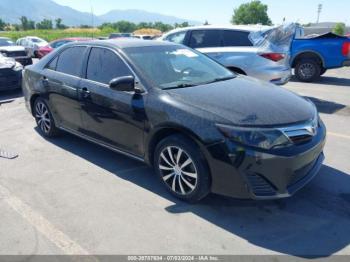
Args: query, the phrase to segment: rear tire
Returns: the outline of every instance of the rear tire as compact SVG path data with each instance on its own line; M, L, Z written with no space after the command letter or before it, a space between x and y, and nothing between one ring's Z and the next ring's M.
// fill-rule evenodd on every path
M302 59L297 62L297 63L295 67L295 72L297 79L303 82L311 82L315 81L319 79L321 74L321 66L318 62L313 59Z
M208 167L205 159L198 145L188 138L181 135L172 135L164 139L156 146L154 158L154 168L162 182L171 194L180 199L192 203L200 200L209 194L211 181Z
M327 71L328 70L322 67L320 72L320 76L324 75Z
M50 111L49 107L43 98L39 97L35 100L34 104L33 109L35 119L40 133L44 136L50 138L55 137L59 134L59 130L56 126L54 120Z

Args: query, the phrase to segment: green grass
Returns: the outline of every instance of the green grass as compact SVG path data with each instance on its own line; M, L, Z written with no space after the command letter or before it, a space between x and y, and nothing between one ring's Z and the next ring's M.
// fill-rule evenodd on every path
M0 32L0 37L8 37L15 41L19 38L27 36L36 36L46 40L49 42L57 39L71 37L102 37L107 36L111 33L115 31L115 30L109 28L102 30L96 28L92 29L71 28L63 30L39 30L17 31L10 31Z

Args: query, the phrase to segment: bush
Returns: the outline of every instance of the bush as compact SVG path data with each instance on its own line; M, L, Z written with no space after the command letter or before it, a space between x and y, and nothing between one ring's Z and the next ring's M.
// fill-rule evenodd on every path
M71 37L96 37L107 36L111 33L116 31L110 28L103 28L103 30L95 28L81 29L83 28L69 28L62 30L36 30L18 31L14 31L0 32L0 37L8 37L15 41L20 38L27 36L36 36L46 40L50 42L57 39Z
M334 27L332 31L334 33L338 35L344 36L343 35L345 34L346 28L345 24L343 23L337 23Z

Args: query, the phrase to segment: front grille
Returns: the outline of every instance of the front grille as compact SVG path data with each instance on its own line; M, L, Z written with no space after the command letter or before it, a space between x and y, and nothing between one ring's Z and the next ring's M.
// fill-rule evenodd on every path
M262 197L267 196L272 196L276 194L276 188L264 178L261 176L255 173L249 173L251 174L247 174L247 177L252 190L254 194L254 195Z
M312 140L312 139L316 134L317 132L318 122L314 120L304 124L283 128L279 129L290 139L290 141L297 145L306 143Z
M2 68L4 69L0 69L0 77L10 77L16 75L13 69L12 71L12 68Z

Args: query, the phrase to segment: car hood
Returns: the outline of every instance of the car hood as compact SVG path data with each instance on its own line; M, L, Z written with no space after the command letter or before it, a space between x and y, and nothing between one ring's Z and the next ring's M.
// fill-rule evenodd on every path
M307 121L313 118L315 114L315 108L313 104L305 99L295 94L280 87L248 77L242 76L238 76L231 80L198 86L168 90L170 96L188 105L196 107L208 112L214 114L218 117L227 121L225 124L231 124L241 126L257 126L261 127L276 126L282 126Z
M0 69L11 68L12 68L16 65L16 61L14 59L1 56L0 57Z
M0 50L7 51L11 51L9 52L16 51L25 51L25 48L21 46L0 46Z

